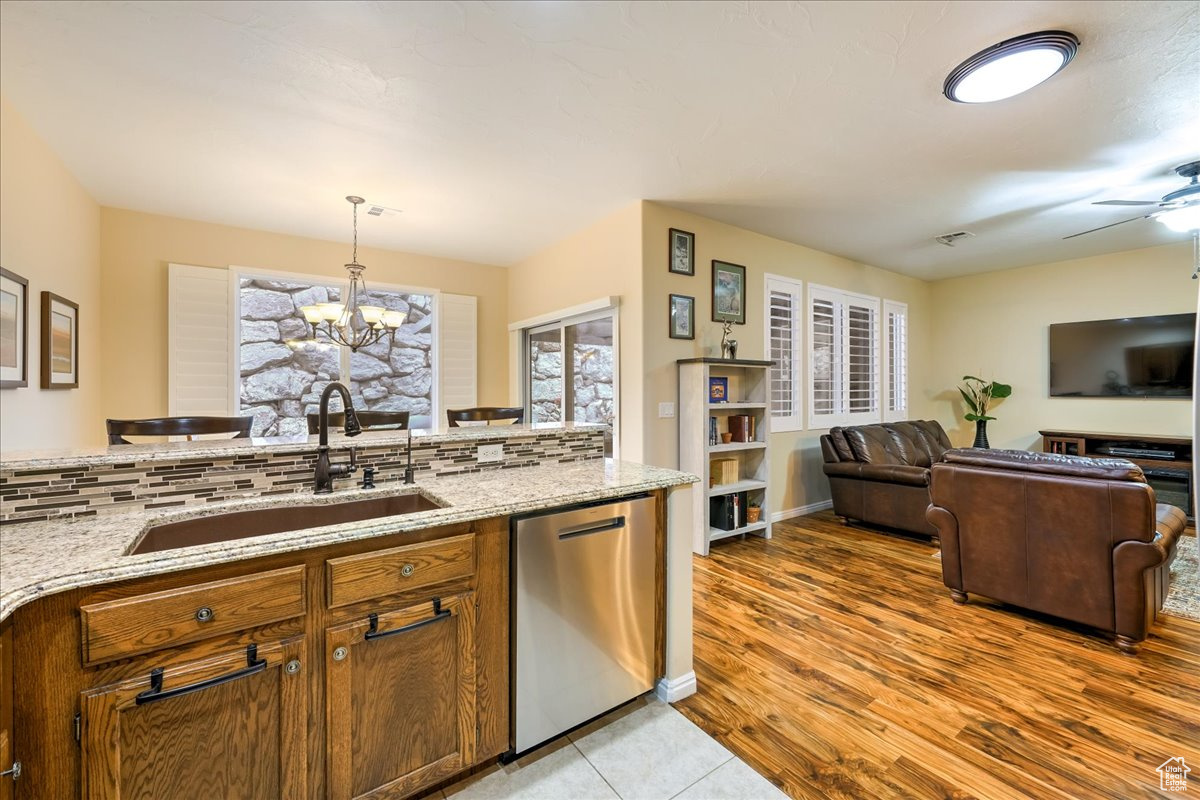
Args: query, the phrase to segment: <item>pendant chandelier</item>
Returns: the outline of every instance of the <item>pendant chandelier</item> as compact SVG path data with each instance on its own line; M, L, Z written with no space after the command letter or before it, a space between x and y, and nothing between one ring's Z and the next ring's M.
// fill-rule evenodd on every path
M405 321L405 314L378 306L360 304L360 298L365 298L367 291L365 281L362 276L365 266L357 262L357 207L365 201L360 197L347 195L346 200L352 204L354 233L352 261L344 265L349 275L349 283L344 295L345 303L332 302L303 306L299 309L311 329L310 339L317 341L322 333L331 342L348 347L353 351L377 343L385 334L394 338L395 331Z

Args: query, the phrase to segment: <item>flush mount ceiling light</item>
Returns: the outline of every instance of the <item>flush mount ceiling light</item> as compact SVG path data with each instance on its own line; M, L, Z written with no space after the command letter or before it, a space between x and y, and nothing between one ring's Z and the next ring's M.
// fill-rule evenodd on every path
M1079 46L1079 39L1069 32L1053 30L1028 34L1006 40L979 52L967 59L950 72L944 85L944 96L953 101L963 103L982 103L998 101L1021 93L1043 82L1064 68L1074 58Z

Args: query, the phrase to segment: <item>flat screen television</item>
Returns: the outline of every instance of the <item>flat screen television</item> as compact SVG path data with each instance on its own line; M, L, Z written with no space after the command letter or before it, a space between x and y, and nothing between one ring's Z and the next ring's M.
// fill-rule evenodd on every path
M1188 399L1192 398L1196 313L1178 314L1054 324L1049 326L1050 397L1155 397Z

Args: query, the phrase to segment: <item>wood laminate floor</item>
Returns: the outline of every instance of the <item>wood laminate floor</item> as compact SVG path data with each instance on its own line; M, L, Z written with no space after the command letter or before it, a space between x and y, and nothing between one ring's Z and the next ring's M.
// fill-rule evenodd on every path
M1162 617L1137 657L1124 656L1104 636L976 599L961 608L951 603L930 544L843 525L826 512L775 525L773 540L753 538L717 544L709 558L695 557L695 665L700 691L676 705L682 713L794 798L1125 798L1187 796L1159 791L1158 765L1180 755L1192 768L1191 793L1200 792L1200 622Z

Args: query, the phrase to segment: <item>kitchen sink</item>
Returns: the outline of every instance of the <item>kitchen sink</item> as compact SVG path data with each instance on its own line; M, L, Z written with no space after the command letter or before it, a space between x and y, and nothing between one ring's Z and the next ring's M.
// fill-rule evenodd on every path
M352 522L357 522L442 508L441 504L420 493L414 493L329 504L306 504L226 513L161 524L148 528L126 554L133 555L237 540L277 533Z

